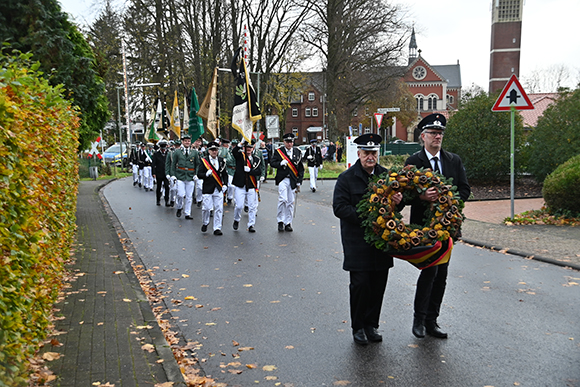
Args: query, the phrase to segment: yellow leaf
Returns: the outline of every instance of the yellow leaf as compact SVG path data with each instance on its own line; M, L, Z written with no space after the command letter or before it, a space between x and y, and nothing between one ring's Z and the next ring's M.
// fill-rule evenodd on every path
M250 284L244 284L243 287L251 287L254 285Z
M265 371L273 371L277 369L277 367L273 365L267 365L262 367L262 369Z
M186 274L182 274L183 279L184 278L186 278L190 277L190 276Z
M52 352L44 352L42 356L43 359L49 361L53 361L60 358L61 354L60 353Z
M341 380L339 381L335 381L333 384L333 385L338 386L346 386L352 383L350 382L345 380Z
M131 299L124 298L123 301L129 303L131 302Z
M171 387L175 384L172 382L166 382L164 383L158 383L153 386L155 387Z
M155 348L152 344L144 344L142 347L142 349L151 353L152 352L156 349Z
M238 350L239 352L244 351L254 350L254 348L252 347L242 347L238 348Z
M279 379L275 376L267 376L263 379L268 380L276 380Z
M254 369L257 368L257 364L246 364L246 367L250 369Z
M218 324L215 323L207 323L204 325L209 326L213 326Z
M196 300L198 299L193 296L187 296L186 295L185 300Z

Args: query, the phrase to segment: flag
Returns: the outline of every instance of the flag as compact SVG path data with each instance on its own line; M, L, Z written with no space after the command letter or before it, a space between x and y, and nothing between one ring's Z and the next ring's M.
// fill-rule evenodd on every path
M180 125L180 118L178 102L177 91L175 91L175 95L173 105L173 109L170 118L170 131L174 132L177 136L177 138L181 138Z
M196 93L195 88L192 88L191 96L190 100L189 123L189 133L192 138L192 142L201 137L204 132L203 122L201 117L199 116L198 112L200 109L199 104Z
M166 108L164 108L163 104L160 98L158 98L157 108L155 121L156 125L157 134L161 137L165 138L169 138L169 132L168 130L169 126L168 113Z
M250 79L243 56L243 50L241 46L235 52L232 60L231 69L236 81L234 100L234 105L232 117L232 125L236 130L240 132L246 141L250 142L252 137L253 127L253 123L261 119L261 115L255 92Z
M187 95L186 93L184 99L183 118L181 128L181 132L185 133L189 133L189 111L187 101Z
M151 122L148 126L147 135L147 140L153 141L155 142L160 140L160 138L156 132L156 126L157 114L156 105L160 105L160 100L158 99L159 103L154 103L152 109L150 116L151 116Z
M218 138L217 128L217 124L218 124L216 111L217 103L217 74L218 69L215 67L211 82L205 97L199 110L197 114L200 118L201 117L206 120L206 126L208 130L212 133L214 138Z

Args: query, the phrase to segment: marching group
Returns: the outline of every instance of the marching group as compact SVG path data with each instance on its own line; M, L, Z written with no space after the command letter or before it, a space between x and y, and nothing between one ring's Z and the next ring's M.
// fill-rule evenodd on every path
M163 197L166 207L177 207L176 215L179 219L182 215L188 220L193 219L191 212L194 203L203 210L201 232L207 232L211 217L213 217L213 235L222 235L223 205L234 205L234 216L233 229L238 230L243 210L248 213L247 231L251 233L255 232L256 215L260 198L259 190L261 183L266 181L268 165L276 169L275 182L278 187L277 224L279 232L291 232L295 201L304 177L304 160L307 163L310 175L310 190L315 193L318 170L322 167L323 159L320 147L314 139L303 156L301 150L294 145L295 137L291 132L283 136L284 146L274 150L261 141L240 141L220 138L208 143L200 138L192 142L188 134L175 141L160 140L156 145L143 143L132 146L129 162L133 175L133 185L151 192L156 184L156 203L159 207Z

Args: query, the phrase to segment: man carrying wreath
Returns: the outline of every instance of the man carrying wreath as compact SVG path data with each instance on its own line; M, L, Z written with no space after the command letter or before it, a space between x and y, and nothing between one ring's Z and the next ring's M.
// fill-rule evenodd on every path
M471 190L467 180L465 170L459 155L442 150L442 141L446 127L446 118L440 114L431 114L426 117L418 124L418 128L421 132L421 140L424 145L423 149L410 156L406 161L405 165L413 165L419 168L428 168L440 173L447 178L453 178L453 184L457 187L461 200L465 201L469 198ZM414 316L412 332L417 338L423 338L426 334L438 338L447 338L447 334L441 330L437 322L445 289L449 263L444 263L421 270L417 283L414 305ZM422 224L425 211L431 203L437 200L438 196L437 191L433 186L412 201L411 206L410 222L414 224Z
M365 231L362 225L363 220L357 212L357 205L368 190L369 181L373 175L379 176L388 170L378 164L380 144L382 140L381 136L376 134L366 134L356 138L358 161L339 176L335 185L333 200L333 214L340 219L341 233L341 238L344 254L343 270L349 271L350 279L349 291L350 295L350 304L351 324L354 342L363 346L371 342L382 342L382 337L378 332L380 314L389 271L393 264L393 257L365 241ZM392 196L393 203L398 204L402 201L402 194L398 192Z
M213 141L208 144L208 156L202 158L198 170L198 178L203 180L202 193L202 224L201 231L206 233L210 219L210 213L213 208L214 211L214 218L213 231L214 235L222 235L223 203L223 194L227 191L228 183L228 175L226 169L226 163L224 159L218 156L219 144Z
M293 219L296 192L300 190L300 186L303 180L304 172L304 167L301 152L298 148L293 146L295 137L292 133L288 133L283 136L284 142L284 146L277 149L273 154L271 163L272 167L277 169L275 178L275 182L278 187L278 200L277 213L278 231L281 232L285 231L289 232L293 231L291 224Z

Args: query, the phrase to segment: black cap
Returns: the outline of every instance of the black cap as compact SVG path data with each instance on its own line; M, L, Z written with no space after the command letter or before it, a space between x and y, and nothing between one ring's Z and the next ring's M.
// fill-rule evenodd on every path
M429 115L422 119L418 125L419 130L429 129L429 128L433 129L446 130L446 117L441 114L435 113Z
M225 144L230 143L230 140L228 139L222 138L221 141L222 144Z
M317 141L317 139L311 139L310 141L311 145L312 143L316 143Z
M353 141L357 144L357 148L360 149L370 151L378 151L380 148L380 144L382 141L382 137L377 134L368 133L370 134L365 134L358 137Z
M252 139L250 143L246 142L244 142L244 147L253 147L255 145L256 141L255 139Z
M218 150L219 148L219 144L217 142L213 141L209 143L208 142L207 149L209 150L213 149Z
M293 142L296 137L295 136L293 133L287 133L283 135L283 139L284 141Z

